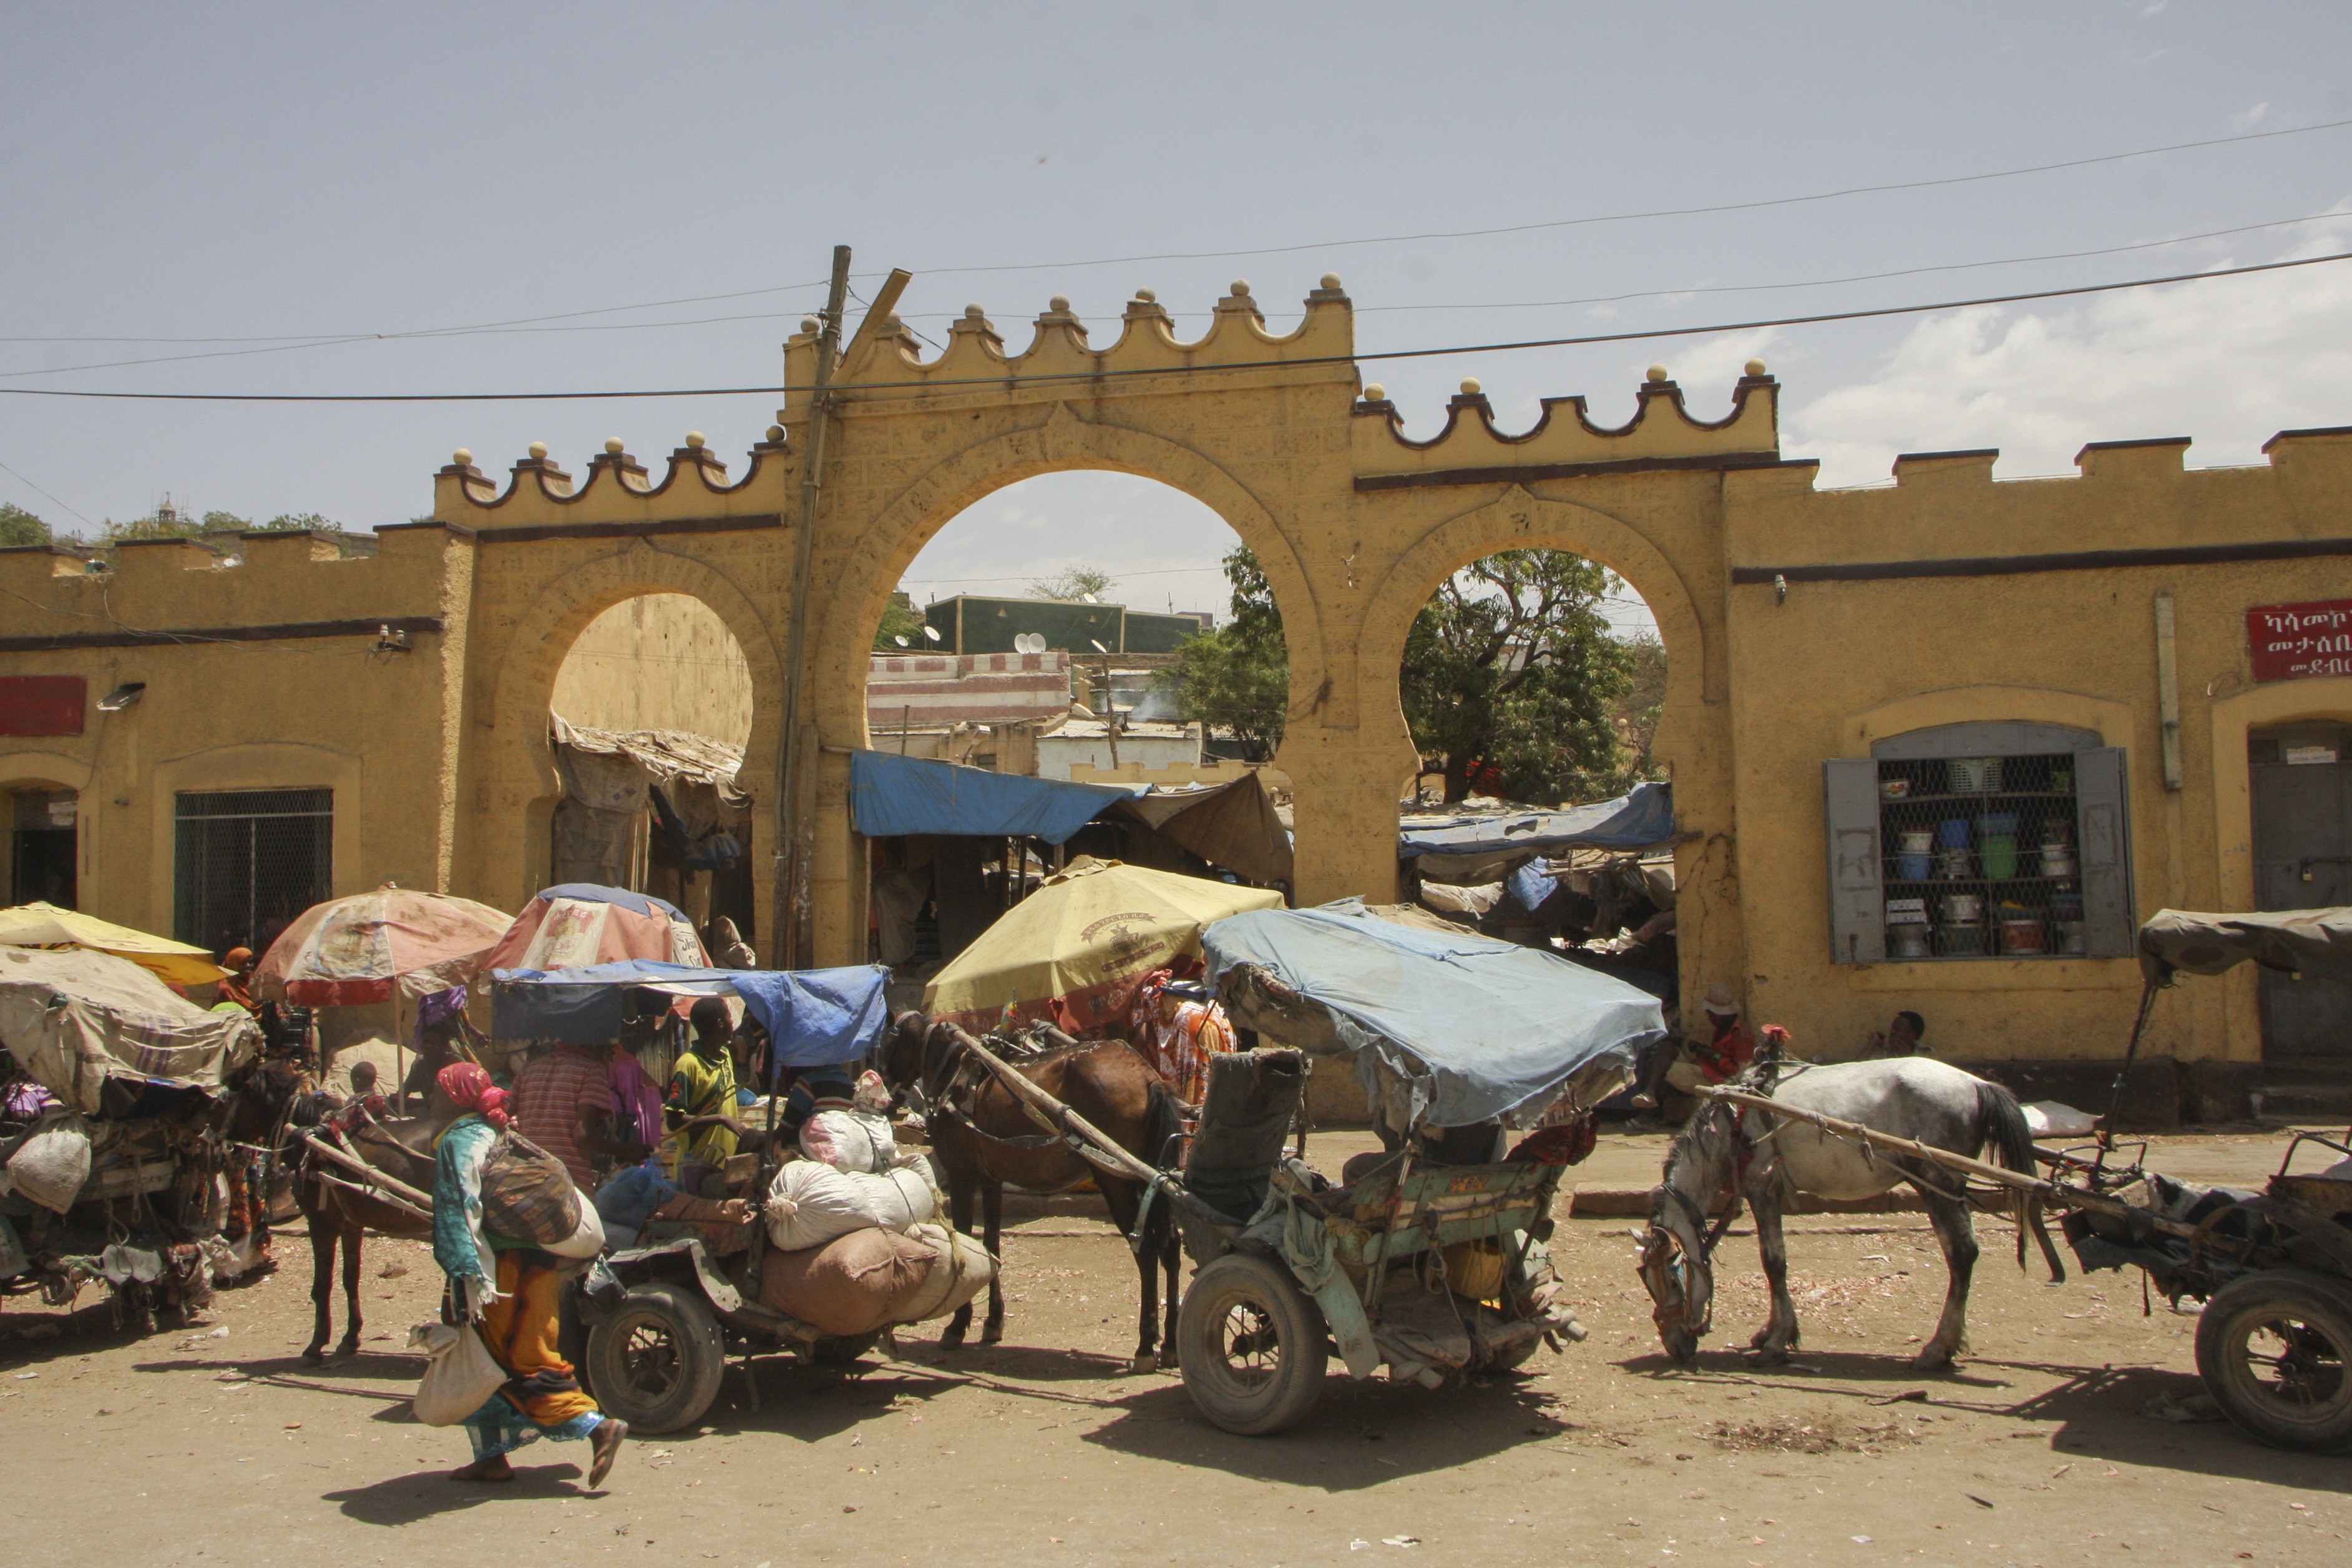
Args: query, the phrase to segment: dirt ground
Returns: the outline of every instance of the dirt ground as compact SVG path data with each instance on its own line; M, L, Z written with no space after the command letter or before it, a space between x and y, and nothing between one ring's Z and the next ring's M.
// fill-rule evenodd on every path
M415 1243L370 1244L364 1354L322 1369L306 1368L308 1252L299 1234L279 1239L282 1273L222 1297L204 1324L135 1340L105 1331L106 1313L0 1312L0 1444L16 1562L132 1558L144 1563L467 1563L520 1559L781 1568L787 1563L1296 1564L1377 1562L1785 1564L2345 1562L2352 1462L2258 1448L2221 1424L2178 1424L2143 1413L2158 1397L2193 1392L2192 1314L2143 1305L2136 1274L2045 1284L2014 1267L2009 1227L1987 1219L1970 1325L1974 1352L1953 1375L1919 1376L1905 1362L1933 1322L1945 1284L1941 1259L1920 1215L1794 1220L1790 1249L1805 1343L1792 1365L1750 1370L1736 1352L1765 1314L1752 1239L1727 1240L1715 1334L1693 1372L1675 1372L1659 1355L1624 1219L1563 1221L1554 1250L1591 1338L1514 1376L1435 1393L1334 1375L1306 1424L1271 1439L1231 1438L1196 1418L1175 1375L1128 1374L1136 1311L1132 1266L1096 1206L1074 1199L1019 1204L1004 1248L1010 1301L1005 1343L944 1354L932 1323L902 1335L898 1359L830 1386L781 1357L760 1363L755 1413L736 1374L699 1429L630 1443L603 1494L580 1490L584 1445L530 1447L510 1487L469 1487L444 1479L467 1456L463 1434L416 1426L405 1404L419 1365L401 1350L408 1326L431 1316L440 1276ZM2165 1140L2149 1163L2186 1175L2252 1183L2277 1162L2279 1135ZM1659 1139L1605 1138L1588 1180L1654 1180ZM1311 1151L1330 1168L1357 1141L1332 1134Z

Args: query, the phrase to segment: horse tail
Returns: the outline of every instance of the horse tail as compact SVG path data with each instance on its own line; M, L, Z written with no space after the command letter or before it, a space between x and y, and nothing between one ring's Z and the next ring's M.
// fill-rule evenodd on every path
M1996 1083L1980 1082L1978 1087L1979 1122L1984 1142L1996 1147L1998 1162L2005 1168L2031 1176L2040 1176L2032 1136L2019 1102L2011 1091ZM2064 1268L2044 1224L2042 1199L2038 1193L2020 1194L2017 1215L2017 1258L2021 1270L2025 1267L2027 1238L2030 1234L2038 1246L2054 1283L2064 1281Z

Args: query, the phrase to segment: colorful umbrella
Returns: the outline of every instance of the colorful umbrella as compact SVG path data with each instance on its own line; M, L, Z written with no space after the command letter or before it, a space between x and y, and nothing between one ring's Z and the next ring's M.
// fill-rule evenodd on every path
M229 973L214 962L207 949L156 936L45 903L36 902L0 910L0 945L26 947L79 947L109 953L138 965L170 985L188 987L215 983Z
M413 999L467 983L511 923L507 915L489 906L451 895L387 886L371 892L312 905L279 935L256 968L256 990L263 999L281 999L303 1006L366 1005L392 1000L396 990Z
M1151 971L1200 955L1202 928L1234 914L1284 906L1280 893L1081 857L1007 913L936 975L925 990L924 1010L978 1030L994 1026L1010 1008L1016 1019L1051 1019L1072 1032L1097 1028L1126 1013L1138 982Z
M688 916L665 900L617 888L575 883L546 888L521 912L478 967L488 970L576 968L628 959L647 959L703 968L711 967L703 945Z

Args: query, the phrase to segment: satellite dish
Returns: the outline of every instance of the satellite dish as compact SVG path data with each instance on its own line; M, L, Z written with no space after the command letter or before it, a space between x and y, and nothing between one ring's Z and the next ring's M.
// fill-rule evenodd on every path
M1024 653L1042 653L1046 649L1046 640L1042 633L1029 632L1016 635L1014 642L1015 651Z
M1087 593L1083 595L1084 601L1091 605L1099 603L1097 597L1092 593Z
M923 634L928 641L934 643L940 642L940 634L937 628L926 622L921 629Z
M1098 640L1089 639L1091 645L1097 653L1106 654L1109 652Z
M904 635L894 635L894 640L898 646L904 648L909 646L908 639Z

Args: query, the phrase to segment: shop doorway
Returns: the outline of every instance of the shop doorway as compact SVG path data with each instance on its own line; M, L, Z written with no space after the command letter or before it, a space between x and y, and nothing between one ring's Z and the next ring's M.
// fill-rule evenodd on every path
M10 850L11 903L46 902L61 908L78 908L77 792L27 788L13 790L13 830Z
M2263 911L2352 905L2352 725L2322 722L2284 726L2252 732L2249 753L2256 903ZM2328 1057L2332 1067L2352 1066L2352 987L2261 969L2261 1008L2265 1061Z

